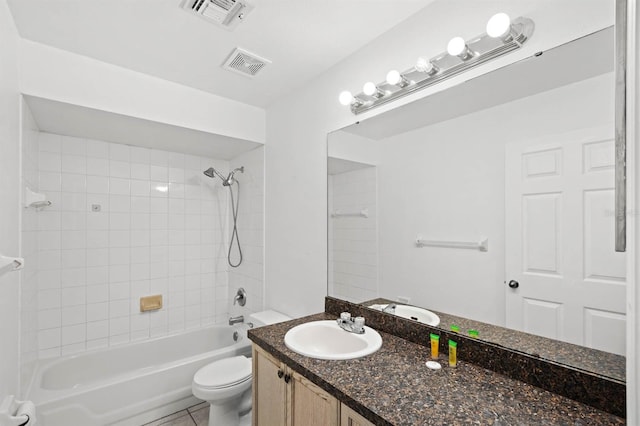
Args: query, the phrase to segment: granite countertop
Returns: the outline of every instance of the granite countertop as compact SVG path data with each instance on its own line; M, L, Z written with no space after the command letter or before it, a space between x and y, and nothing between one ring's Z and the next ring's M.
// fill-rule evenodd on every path
M479 339L496 344L514 350L529 354L603 377L612 379L624 383L626 379L626 360L624 356L539 336L457 316L429 309L440 317L439 329L450 330L451 325L457 325L464 334L470 329L475 329L479 331ZM382 297L361 303L364 307L373 304L387 304L393 302Z
M290 328L305 322L337 318L332 315L322 313L282 323L249 330L249 338L258 345L374 423L381 425L474 424L527 425L545 424L572 425L624 425L625 420L589 406L460 360L457 368L450 368L445 358L441 356L442 369L434 371L424 366L430 355L428 348L380 331L383 341L382 348L374 354L358 359L342 361L321 360L305 357L287 349L284 343L284 335Z

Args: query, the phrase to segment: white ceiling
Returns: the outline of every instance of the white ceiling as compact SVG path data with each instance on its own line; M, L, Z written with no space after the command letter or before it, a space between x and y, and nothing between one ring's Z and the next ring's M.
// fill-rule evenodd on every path
M288 92L304 84L433 1L429 0L246 0L255 7L234 31L229 31L190 14L180 8L181 0L8 0L19 32L24 38L83 55L259 107L266 107ZM224 70L220 66L235 47L242 47L273 62L253 79Z

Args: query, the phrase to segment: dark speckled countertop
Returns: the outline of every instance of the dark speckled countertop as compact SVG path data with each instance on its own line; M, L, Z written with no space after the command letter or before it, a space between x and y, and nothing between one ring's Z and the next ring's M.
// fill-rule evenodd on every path
M425 425L464 424L528 425L623 425L625 420L592 407L460 360L457 368L449 368L445 358L441 358L442 370L434 371L424 366L430 355L428 348L380 331L383 341L382 348L374 354L354 360L338 361L320 360L306 357L289 350L284 343L284 334L297 324L318 320L335 319L333 315L322 313L286 322L249 330L249 338L258 345L377 425Z
M481 340L493 343L507 348L525 353L532 354L541 358L600 376L622 382L626 381L626 360L623 356L531 334L457 316L433 310L440 318L439 329L450 330L451 325L457 325L464 334L470 329L479 330ZM360 304L367 307L373 304L387 304L393 302L387 299L377 298Z

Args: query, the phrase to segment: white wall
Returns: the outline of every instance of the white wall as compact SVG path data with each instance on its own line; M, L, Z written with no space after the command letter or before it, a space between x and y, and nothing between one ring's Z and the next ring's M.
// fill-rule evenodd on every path
M226 320L228 314L226 249L228 236L228 192L218 182L203 175L202 171L211 166L221 170L228 169L228 162L171 152L44 133L39 133L39 188L53 204L37 213L39 256L37 305L37 356L41 358L68 354L178 332ZM162 293L164 305L161 310L143 313L139 312L139 297ZM101 211L93 211L94 204Z
M293 316L322 311L327 282L326 169L326 134L331 131L451 86L472 77L611 25L614 21L613 2L608 0L548 2L531 0L478 2L438 0L308 84L267 109L266 184L266 219L265 274L268 305ZM528 16L536 22L535 34L522 50L467 72L462 75L357 117L336 101L340 91L347 89L357 92L367 80L381 81L389 69L409 67L420 55L434 56L444 50L448 40L455 34L468 38L483 32L486 20L497 11L504 11L513 16Z
M161 79L27 40L20 40L21 58L21 88L23 93L44 98L174 125L257 142L265 142L265 112L261 109Z
M25 260L25 266L22 273L20 309L21 307L21 323L20 328L21 342L21 389L27 389L37 358L37 326L38 312L37 307L39 253L38 244L38 208L20 208L22 225L21 232L22 255ZM38 140L39 132L28 105L22 100L22 138L22 169L21 190L28 188L35 192L39 191L38 167L39 163L39 145Z
M20 146L20 104L18 70L18 50L19 38L6 1L0 2L0 62L0 169L2 173L0 180L0 254L11 256L19 256L19 231ZM0 277L0 343L0 399L9 394L19 394L19 350L20 346L19 333L20 316L19 307L19 297L20 274L13 272Z

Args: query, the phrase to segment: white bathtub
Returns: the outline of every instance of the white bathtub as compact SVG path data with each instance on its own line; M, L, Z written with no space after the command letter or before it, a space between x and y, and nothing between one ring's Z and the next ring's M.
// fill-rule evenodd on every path
M74 355L39 362L27 397L36 404L39 426L107 425L136 426L190 406L200 402L191 395L191 384L194 373L201 367L215 360L237 355L250 356L250 343L246 336L246 329L226 326L213 326L181 334ZM233 334L236 330L240 331L238 341L234 341Z

